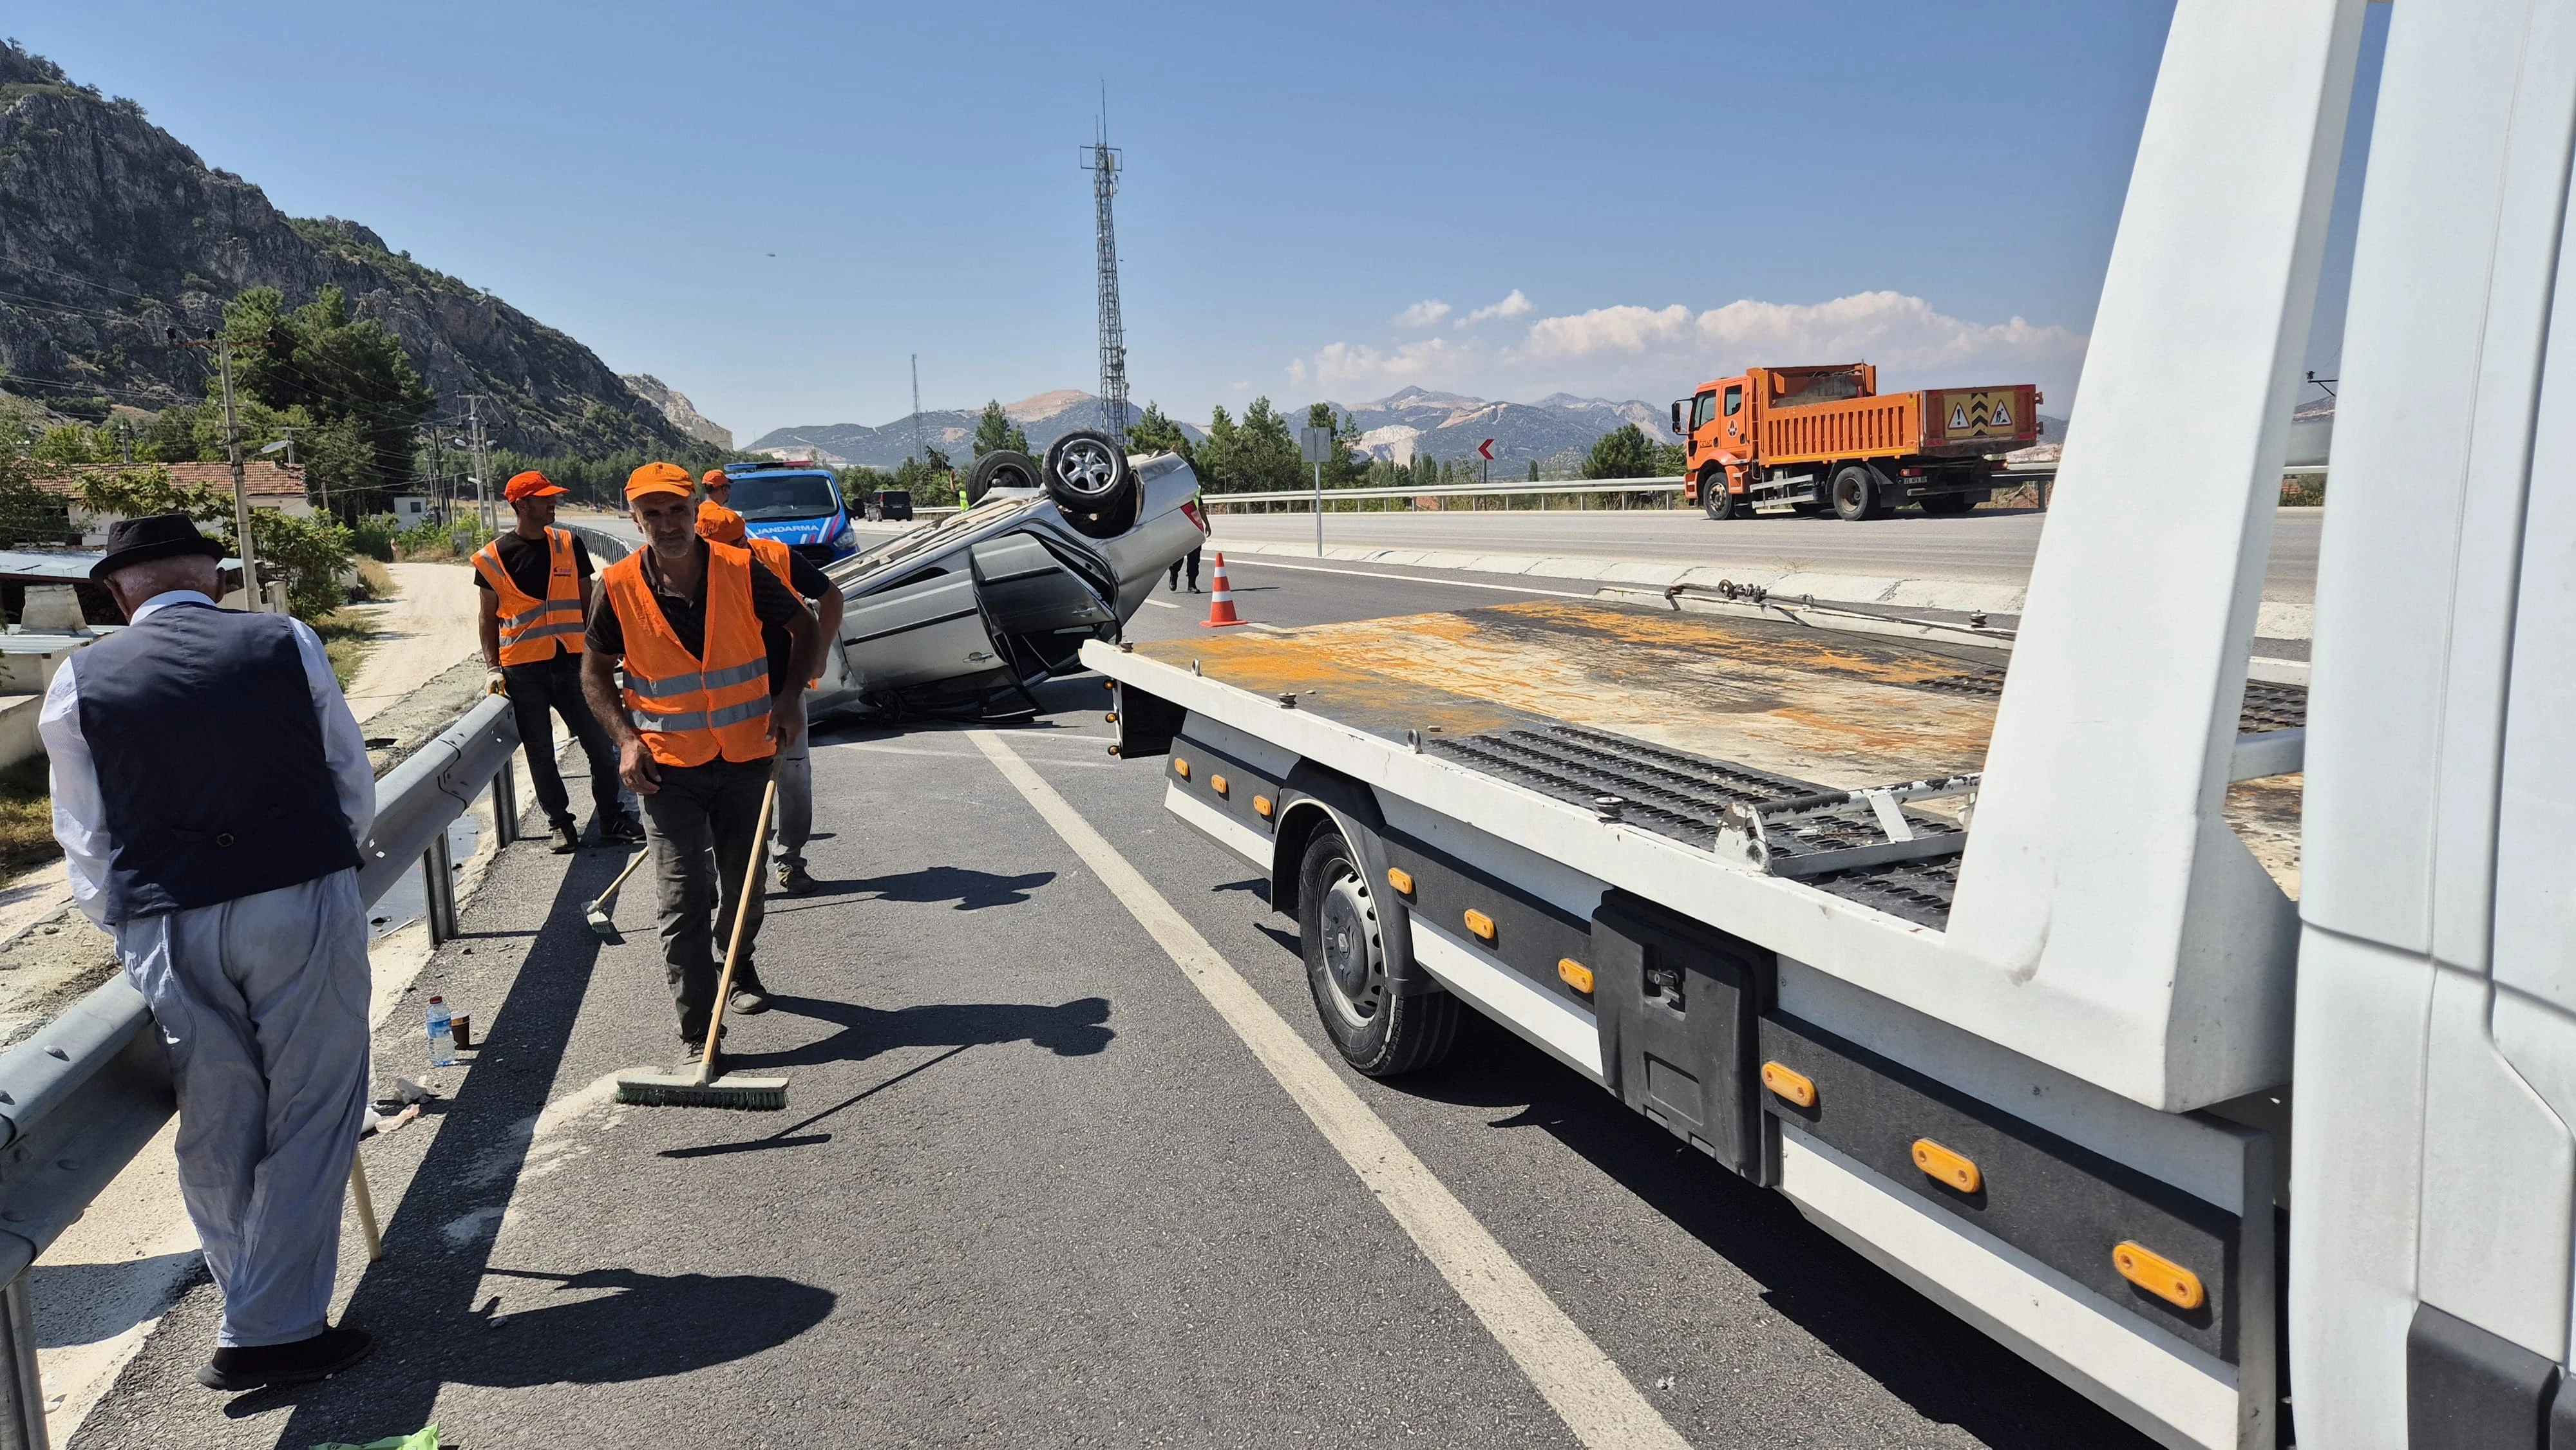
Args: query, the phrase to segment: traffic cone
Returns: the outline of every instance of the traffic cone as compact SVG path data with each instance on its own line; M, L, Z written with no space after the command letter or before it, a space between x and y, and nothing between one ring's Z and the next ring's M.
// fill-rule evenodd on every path
M1215 555L1211 595L1211 608L1209 618L1203 622L1203 627L1223 627L1244 624L1237 614L1231 597L1223 554L1219 552Z

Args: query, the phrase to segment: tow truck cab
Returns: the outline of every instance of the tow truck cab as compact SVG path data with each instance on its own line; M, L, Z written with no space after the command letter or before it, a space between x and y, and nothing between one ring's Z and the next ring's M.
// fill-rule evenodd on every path
M732 484L729 507L743 516L748 534L785 543L820 567L856 554L857 539L849 506L832 470L810 461L757 461L728 464L724 470Z

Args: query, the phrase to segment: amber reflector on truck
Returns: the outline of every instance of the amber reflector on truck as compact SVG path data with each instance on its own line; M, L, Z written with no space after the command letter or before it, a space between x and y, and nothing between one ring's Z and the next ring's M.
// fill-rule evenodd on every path
M1212 791L1221 797L1229 796L1229 783L1226 777L1220 774L1212 774L1209 781L1209 785Z
M1590 968L1569 958L1561 958L1556 968L1561 980L1578 992L1589 995L1594 991L1594 973Z
M1976 1164L1965 1156L1928 1139L1917 1139L1912 1146L1911 1159L1921 1171L1960 1193L1976 1193L1981 1185L1981 1174Z
M1414 893L1414 880L1410 873L1399 868L1390 867L1387 872L1387 877L1390 887L1401 895L1409 897Z
M1117 723L1118 717L1115 711L1104 713L1104 723L1113 724Z
M1776 1061L1763 1063L1759 1075L1764 1087L1782 1099L1799 1107L1814 1107L1818 1094L1812 1080Z
M1490 944L1496 939L1496 929L1493 920L1482 912L1470 909L1464 912L1463 921L1470 933L1483 942Z
M1182 779L1189 779L1191 772L1191 768L1189 763L1186 759L1175 757L1173 764L1175 773Z
M1269 819L1273 813L1274 807L1271 798L1257 794L1253 799L1253 803L1256 814L1265 819Z
M2196 1274L2133 1242L2124 1241L2114 1248L2112 1258L2115 1269L2125 1278L2151 1293L2185 1310L2200 1308L2205 1299L2205 1289Z

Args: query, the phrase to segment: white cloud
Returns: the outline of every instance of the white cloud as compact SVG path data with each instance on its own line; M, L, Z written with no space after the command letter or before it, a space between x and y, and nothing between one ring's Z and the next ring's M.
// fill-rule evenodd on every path
M1534 310L1534 306L1519 289L1515 288L1508 296L1495 304L1474 309L1454 326L1462 328L1490 319L1509 319L1523 316Z
M1453 346L1448 339L1435 337L1383 350L1369 345L1335 342L1319 350L1311 360L1293 359L1287 368L1291 382L1302 386L1311 378L1317 385L1329 388L1342 383L1400 382L1420 378L1436 370L1454 366L1474 354L1473 346Z
M1865 360L1906 374L1975 366L2059 369L2082 358L2086 338L2061 327L2035 325L2019 317L1993 324L1970 322L1940 313L1922 298L1881 290L1814 304L1786 304L1741 300L1694 314L1687 306L1616 306L1539 320L1511 355L1516 362L1612 364L1651 360L1693 364L1703 375L1717 375L1751 365Z
M1413 303L1390 319L1391 325L1410 329L1426 327L1435 324L1452 311L1451 305L1443 301L1427 299Z

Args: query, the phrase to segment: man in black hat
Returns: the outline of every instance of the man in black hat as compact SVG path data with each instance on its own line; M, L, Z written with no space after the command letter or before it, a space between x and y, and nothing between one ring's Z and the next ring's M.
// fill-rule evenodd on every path
M55 826L76 903L114 937L125 972L147 1001L171 1054L180 1114L176 1151L183 1198L225 1302L217 1347L198 1380L223 1391L318 1380L357 1362L371 1342L360 1329L328 1327L345 1185L366 1109L369 981L366 924L355 868L376 804L366 749L315 634L292 617L217 609L221 550L178 513L119 521L91 578L104 582L131 623L61 665L38 716L51 764Z

